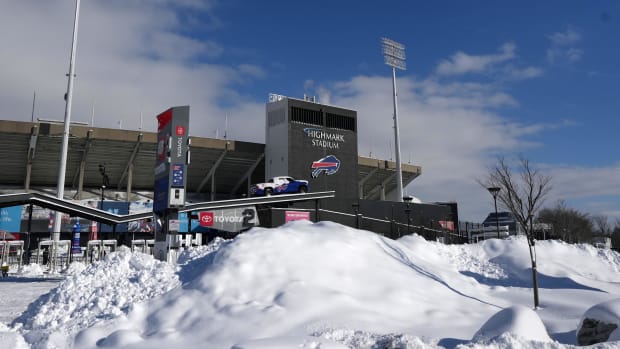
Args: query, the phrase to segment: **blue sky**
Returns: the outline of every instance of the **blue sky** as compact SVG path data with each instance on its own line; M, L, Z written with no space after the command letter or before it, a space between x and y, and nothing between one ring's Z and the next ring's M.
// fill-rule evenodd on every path
M289 1L254 2L248 1L82 1L78 42L73 119L102 127L155 130L154 116L171 105L191 105L191 134L208 138L222 134L227 116L229 138L264 143L264 108L269 92L300 98L305 94L317 96L320 102L358 110L360 155L382 158L393 157L390 68L383 64L379 38L386 36L407 46L407 71L397 73L402 160L423 167L423 174L405 189L424 201L457 201L462 219L481 222L492 207L492 197L476 183L499 155L515 159L520 153L553 177L553 189L546 203L553 206L558 199L584 212L620 220L620 161L617 157L620 101L619 66L620 3L609 1L484 2L480 1L385 1L381 2L317 1L305 4ZM0 110L3 119L30 121L34 90L37 94L35 116L62 120L75 1L61 0L52 2L30 1L3 1L0 22L5 49L0 54Z

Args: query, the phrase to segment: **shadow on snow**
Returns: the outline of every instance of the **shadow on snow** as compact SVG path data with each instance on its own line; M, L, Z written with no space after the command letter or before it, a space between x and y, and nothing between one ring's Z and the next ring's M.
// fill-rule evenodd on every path
M605 291L595 288L580 284L567 277L558 277L548 276L544 274L538 273L537 276L539 288L552 289L570 289L587 290L605 292ZM480 274L468 271L460 271L461 274L474 278L478 283L490 286L513 287L532 287L531 280L527 281L517 278L495 279L486 277Z

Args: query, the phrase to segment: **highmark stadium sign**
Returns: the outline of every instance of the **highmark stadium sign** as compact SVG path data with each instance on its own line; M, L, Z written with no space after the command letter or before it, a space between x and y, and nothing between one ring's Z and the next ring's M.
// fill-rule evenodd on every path
M339 149L341 143L345 143L344 136L343 134L328 132L318 128L304 128L304 133L307 137L311 138L312 146L327 149Z

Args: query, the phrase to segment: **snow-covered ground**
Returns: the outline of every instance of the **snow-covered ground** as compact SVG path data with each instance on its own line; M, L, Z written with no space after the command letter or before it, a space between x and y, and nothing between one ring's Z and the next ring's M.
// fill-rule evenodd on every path
M149 256L125 250L108 255L104 260L91 265L73 264L60 281L47 278L34 266L0 281L0 348L224 348L247 349L280 348L564 348L576 345L576 331L586 311L610 317L608 310L617 306L620 295L620 256L613 251L597 249L588 245L570 245L556 241L541 241L536 244L540 307L533 310L532 276L526 239L491 240L469 245L444 245L413 235L394 241L366 231L361 231L330 222L312 223L298 220L276 229L256 228L234 239L187 250L181 256L176 266L158 261ZM619 348L620 342L608 342L591 346L595 348ZM620 338L618 331L612 338Z

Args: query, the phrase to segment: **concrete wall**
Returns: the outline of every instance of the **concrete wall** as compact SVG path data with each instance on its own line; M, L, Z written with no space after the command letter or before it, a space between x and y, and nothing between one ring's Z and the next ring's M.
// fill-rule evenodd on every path
M288 175L293 176L289 171L289 163L288 110L288 103L287 98L279 101L266 104L266 116L265 161L265 180L275 176L283 176Z

